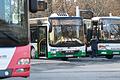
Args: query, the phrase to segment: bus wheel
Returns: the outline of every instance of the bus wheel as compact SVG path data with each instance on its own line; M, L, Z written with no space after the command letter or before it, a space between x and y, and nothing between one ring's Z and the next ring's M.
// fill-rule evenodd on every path
M105 57L108 59L112 59L114 55L106 55Z
M35 59L35 48L32 48L31 51L31 58L34 59Z
M67 57L63 57L62 59L61 57L61 60L66 61L69 59Z

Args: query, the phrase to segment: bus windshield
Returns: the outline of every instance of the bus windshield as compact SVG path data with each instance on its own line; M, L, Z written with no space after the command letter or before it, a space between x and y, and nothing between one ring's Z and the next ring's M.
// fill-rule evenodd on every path
M77 18L73 17L75 18L60 18L56 19L58 18L50 19L49 19L51 23L52 27L52 32L48 35L50 35L49 41L51 46L67 47L74 47L83 45L83 38L84 40L83 35L83 29L82 22L81 18Z
M102 31L101 38L107 40L120 40L120 19L105 19L100 21L103 23L103 30Z
M26 20L27 18L27 5L25 5L25 0L0 0L0 46L12 46L21 45L28 44L28 29Z

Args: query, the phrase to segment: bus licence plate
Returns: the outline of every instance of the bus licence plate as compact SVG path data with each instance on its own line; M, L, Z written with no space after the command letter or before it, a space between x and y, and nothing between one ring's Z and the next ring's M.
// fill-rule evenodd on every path
M73 55L66 55L66 57L73 57Z
M120 54L119 52L113 52L113 54Z

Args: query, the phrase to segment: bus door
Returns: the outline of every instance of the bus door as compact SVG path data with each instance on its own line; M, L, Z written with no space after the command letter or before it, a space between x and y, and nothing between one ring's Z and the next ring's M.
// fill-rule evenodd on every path
M35 59L33 58L39 58L39 54L38 56L39 53L38 52L39 48L38 50L39 37L39 27L38 29L37 25L32 26L31 24L30 28L31 40L31 58Z
M38 47L39 51L38 49L39 55L40 56L46 56L47 58L47 26L39 26L39 42Z

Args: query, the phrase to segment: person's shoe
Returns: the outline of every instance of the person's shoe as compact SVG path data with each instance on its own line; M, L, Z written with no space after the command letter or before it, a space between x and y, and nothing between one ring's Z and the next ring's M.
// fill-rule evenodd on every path
M94 56L97 58L97 55Z
M91 58L94 58L94 56L91 56Z

